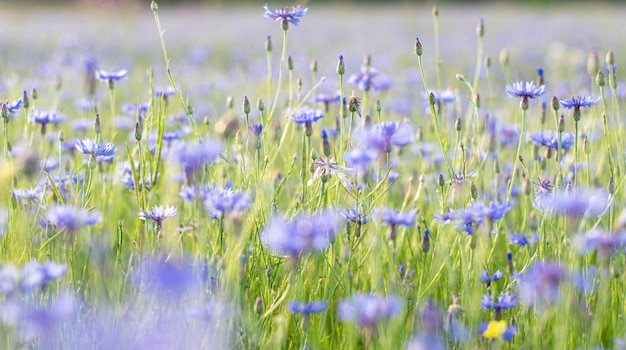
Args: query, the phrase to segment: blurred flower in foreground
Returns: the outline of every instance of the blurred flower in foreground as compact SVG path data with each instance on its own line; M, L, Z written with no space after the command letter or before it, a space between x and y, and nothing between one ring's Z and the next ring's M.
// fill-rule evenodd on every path
M548 305L553 304L558 300L561 290L563 284L569 280L569 271L556 262L536 262L518 276L519 288L519 297L521 302L526 305L540 309Z
M550 193L546 193L536 196L535 201L535 206L546 214L559 215L564 215L570 217L592 217L600 215L607 207L609 203L609 193L603 190L593 190L580 189L571 191L563 190Z
M74 236L75 232L85 226L93 226L101 221L101 214L95 210L90 212L68 205L52 205L48 210L45 216L44 223L43 221L44 226L51 226L58 230L65 230L71 240Z
M553 150L556 150L558 146L558 135L554 131L548 130L544 130L544 131L533 133L529 135L529 140L538 145L546 147ZM568 150L574 145L575 139L573 134L565 132L561 134L561 144L560 148L564 150Z
M276 253L281 254L288 255L295 258L304 251L317 251L325 249L328 245L334 242L341 219L338 215L329 211L315 214L300 214L290 220L280 217L276 217L271 220L266 227L261 237L263 244Z
M160 206L154 206L150 212L141 211L139 215L139 219L146 221L150 220L156 222L156 230L159 231L161 230L163 220L173 217L177 214L177 208L173 206L166 206L168 207Z
M117 81L121 80L127 76L128 72L125 68L120 70L114 71L109 71L99 70L95 72L95 77L99 80L104 82L108 82L110 90L111 88L112 90L114 86L114 82Z
M295 314L299 313L305 316L309 316L311 314L320 313L327 309L327 303L323 301L313 301L305 303L300 302L295 300L292 300L287 307L289 311Z
M371 294L364 294L358 293L347 299L342 300L338 306L338 315L341 321L346 322L352 322L358 325L363 329L368 330L372 330L379 322L393 317L397 315L402 311L403 305L399 298L395 296L390 296L386 298L381 297Z

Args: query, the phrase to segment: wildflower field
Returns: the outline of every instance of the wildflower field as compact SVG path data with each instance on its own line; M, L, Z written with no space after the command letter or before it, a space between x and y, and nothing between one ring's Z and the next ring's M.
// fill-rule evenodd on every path
M620 26L625 8L614 5L559 7L427 5L277 5L229 7L170 7L153 2L137 8L83 7L66 8L9 6L0 13L0 183L0 349L552 349L625 348L626 254L624 84L618 69L626 54L626 27Z

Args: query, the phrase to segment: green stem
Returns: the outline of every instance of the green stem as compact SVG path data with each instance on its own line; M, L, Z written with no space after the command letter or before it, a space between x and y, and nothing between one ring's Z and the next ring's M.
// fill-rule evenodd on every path
M437 114L433 104L429 103L430 105L431 111L436 132L440 147L448 174L449 178L452 179L453 177L453 171L448 160L446 147L444 145L443 137L442 137L440 128ZM422 57L418 55L418 61L424 87L425 91L428 97L430 95L423 67Z
M281 57L279 72L275 95L268 115L268 121L270 121L275 111L280 93L282 80L282 74L284 69L286 52L287 40L287 31L283 29L283 41Z
M511 194L514 181L521 151L521 144L522 146L525 131L525 127L526 111L522 109L521 117L522 121L522 125L521 130L519 137L518 145L514 163L513 172L512 170L510 182L507 191L507 201L510 201Z

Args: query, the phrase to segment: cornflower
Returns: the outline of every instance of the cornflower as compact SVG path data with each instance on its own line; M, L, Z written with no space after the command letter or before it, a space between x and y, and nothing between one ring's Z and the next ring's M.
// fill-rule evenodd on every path
M116 81L117 81L121 80L127 76L128 72L126 69L120 69L122 70L112 71L97 70L95 73L96 80L97 79L101 81L108 82L110 90L111 89L113 89L114 83Z
M101 221L101 216L99 212L95 211L88 212L69 205L51 205L46 214L43 223L47 226L51 226L58 230L65 230L71 240L74 236L75 232L85 226L93 226Z
M177 214L177 208L173 206L166 206L168 207L160 206L154 206L150 212L141 211L139 215L139 219L145 221L150 220L156 222L156 229L157 233L160 233L162 226L162 222L166 219L173 217Z
M537 98L545 93L545 86L541 85L537 87L533 81L525 82L519 81L521 82L516 82L511 85L507 85L505 89L506 94L511 97L521 97L520 108L524 111L528 109L528 99Z
M396 230L397 226L414 227L416 219L417 214L417 210L413 209L405 213L401 212L389 208L385 208L377 213L382 219L385 223L389 225L389 231L388 238L393 241L397 237L397 232Z
M344 185L348 183L348 179L345 173L348 169L342 166L339 166L337 162L331 157L329 158L323 157L319 157L314 161L315 171L312 178L308 182L309 186L313 184L318 178L321 179L322 183L326 183L329 179L331 175L336 175Z
M90 157L89 161L91 165L95 166L95 162L100 163L104 161L107 162L111 162L117 151L117 149L115 145L107 141L103 141L99 144L94 140L85 137L81 140L78 140L75 145L76 150L85 155L89 155Z
M282 29L287 32L289 24L290 23L297 26L301 18L308 14L308 8L301 9L299 5L292 7L291 9L287 8L280 8L273 11L266 3L263 7L265 10L264 17L273 20L277 22L281 22Z
M338 306L338 315L340 320L344 322L351 322L355 323L365 331L370 332L375 328L377 324L385 319L391 318L399 314L403 307L400 299L395 296L390 296L386 298L380 297L373 294L365 294L357 293L347 299L343 299Z

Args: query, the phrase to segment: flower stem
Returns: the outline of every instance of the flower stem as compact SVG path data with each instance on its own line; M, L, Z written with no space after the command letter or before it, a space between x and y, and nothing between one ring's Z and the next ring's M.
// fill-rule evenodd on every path
M518 145L516 155L515 157L513 170L511 174L511 177L507 191L507 202L510 201L511 194L514 181L521 151L521 147L523 140L525 131L525 127L526 111L522 109L521 117L522 121L522 125L521 130L519 137Z
M275 95L268 115L268 122L270 121L274 113L280 93L282 80L282 74L284 69L285 63L286 50L287 42L287 32L285 29L283 32L283 43L282 48L281 59L279 68L279 72ZM287 128L289 124L285 127Z

